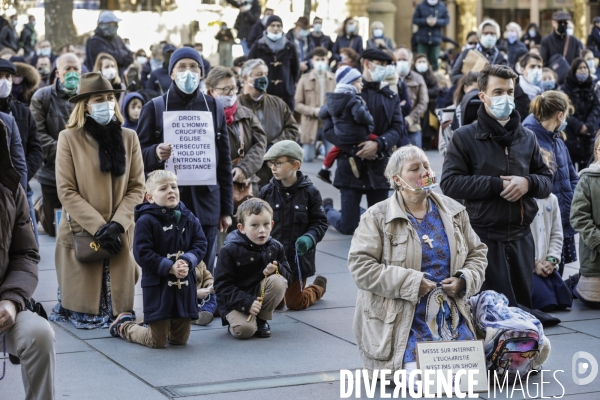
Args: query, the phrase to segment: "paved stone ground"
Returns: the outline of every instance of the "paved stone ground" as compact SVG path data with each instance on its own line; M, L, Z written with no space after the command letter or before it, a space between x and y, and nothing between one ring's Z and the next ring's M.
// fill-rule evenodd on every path
M329 279L326 296L307 311L284 311L277 314L272 322L273 338L238 341L232 338L216 319L207 327L194 326L188 345L154 350L111 337L107 330L76 330L70 323L52 324L56 337L56 397L75 399L138 399L149 400L171 398L202 399L337 399L340 395L339 381L331 381L331 377L339 379L339 369L354 369L362 367L352 329L352 321L357 290L347 270L347 255L351 239L331 229L317 248L317 271ZM543 396L560 396L563 390L567 399L600 399L600 377L585 387L575 385L571 376L573 354L578 351L587 351L600 359L600 312L586 309L576 300L572 310L556 314L564 323L545 332L552 340L552 355L543 368L553 371L564 370L556 375L562 387L547 373L544 377ZM41 257L38 287L34 295L35 299L42 302L48 312L55 305L57 284L54 261L54 239L44 234L41 238ZM24 399L19 367L6 362L6 375L0 383L0 399ZM542 393L536 393L542 378L537 376L531 379L528 392L514 391L512 399L541 397ZM333 197L339 206L338 190L314 178L315 183L325 197ZM437 152L428 152L435 171L441 174L441 159ZM302 169L312 177L320 167L320 163L306 163ZM141 317L141 290L138 283L135 302L136 313ZM577 271L578 265L574 264L567 267L565 277ZM493 392L480 394L481 399L493 397ZM495 397L507 398L507 393ZM193 394L211 392L203 396ZM379 388L375 397L380 398Z

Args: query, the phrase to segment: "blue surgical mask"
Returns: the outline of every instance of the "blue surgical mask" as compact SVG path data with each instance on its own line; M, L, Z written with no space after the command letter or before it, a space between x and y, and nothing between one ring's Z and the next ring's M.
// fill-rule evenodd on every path
M386 76L387 70L388 69L384 66L376 65L376 67L374 71L370 71L371 77L373 82L380 82L384 80Z
M328 65L326 61L319 61L313 63L313 66L316 71L326 71Z
M556 86L555 82L551 80L547 80L542 82L542 87L543 85L544 90L554 90Z
M507 40L512 44L516 42L518 38L518 34L516 32L512 31L508 31L506 34Z
M318 23L320 24L313 24L313 31L317 33L320 33L322 29L322 24Z
M50 47L46 47L48 48L39 48L37 51L37 55L40 56L50 56L52 51Z
M528 32L530 37L536 37L537 33L535 29L530 29Z
M283 34L283 32L276 33L272 33L267 31L266 34L267 38L273 41L276 41L282 38Z
M528 70L527 75L527 81L534 85L538 85L540 83L542 76L542 70L539 68L534 68L536 69Z
M509 96L505 95L490 97L484 94L486 97L490 98L491 102L491 106L488 108L492 115L498 119L501 120L508 118L515 108L514 97Z
M383 29L380 29L378 28L373 30L373 35L375 38L379 38L383 37L384 33Z
M103 125L107 125L113 118L115 114L115 101L108 101L100 103L92 104L87 104L91 107L92 111L90 115L97 123Z
M588 73L583 73L585 74L576 74L576 79L580 82L584 82L588 79L589 75Z
M423 73L424 73L428 70L428 66L427 62L417 62L415 66L416 71L422 74Z
M192 72L188 70L183 72L177 72L176 84L180 90L187 94L191 94L198 88L199 84L199 74Z
M399 75L403 76L407 75L410 69L410 65L408 61L401 60L403 61L397 61L396 64L396 69Z
M486 48L490 48L494 47L497 41L496 35L488 34L482 36L480 40L481 45Z
M560 132L564 131L565 127L566 128L568 124L566 120L566 117L564 121L561 121L561 125L557 128L556 132Z
M301 29L300 33L300 37L305 38L308 36L309 32L307 29Z
M354 33L356 30L356 24L348 24L346 27L346 31L349 33Z
M590 71L590 73L594 74L596 72L596 68L595 61L594 59L589 59L591 60L587 60L586 62Z
M396 68L395 66L390 64L386 66L386 77L390 77L394 75L396 72Z

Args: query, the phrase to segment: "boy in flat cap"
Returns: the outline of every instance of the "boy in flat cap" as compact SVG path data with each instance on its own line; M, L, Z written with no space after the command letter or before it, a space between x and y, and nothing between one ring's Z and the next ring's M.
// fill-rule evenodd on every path
M269 203L274 211L272 237L283 244L292 275L291 283L286 292L284 299L289 309L297 310L305 309L322 297L326 290L327 278L317 275L312 285L306 286L307 278L316 274L315 262L316 246L322 239L328 227L320 193L307 176L300 171L301 163L303 159L303 150L295 141L285 140L273 145L263 158L271 169L273 177L267 185L262 188L259 197Z

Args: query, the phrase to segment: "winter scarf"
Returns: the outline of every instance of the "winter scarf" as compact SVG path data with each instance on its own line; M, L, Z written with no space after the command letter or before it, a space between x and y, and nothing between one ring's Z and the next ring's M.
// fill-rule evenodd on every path
M238 102L236 101L233 106L225 108L224 107L224 111L226 118L226 122L228 126L232 125L234 121L234 116L237 110L238 106Z
M99 144L99 154L100 168L102 172L111 172L116 177L124 175L126 168L126 152L122 135L121 123L115 120L106 125L98 124L92 117L87 117L84 126L84 131L90 135Z
M265 43L270 49L273 53L276 53L282 50L285 46L287 42L287 39L285 35L282 35L282 36L279 40L273 41L266 36L267 32L266 29L264 35L259 41L260 42Z
M530 100L534 100L532 99L543 92L542 88L538 85L535 85L527 81L527 80L522 74L519 78L519 84L525 94L527 94Z
M503 147L510 147L517 135L519 127L521 123L519 113L514 109L510 116L508 122L504 127L495 119L488 114L485 108L485 103L483 103L478 110L478 119L479 129L484 132L490 134L493 140Z

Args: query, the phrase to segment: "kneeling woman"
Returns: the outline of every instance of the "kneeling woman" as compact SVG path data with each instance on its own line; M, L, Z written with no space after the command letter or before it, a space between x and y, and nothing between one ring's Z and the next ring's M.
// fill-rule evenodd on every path
M461 204L445 196L431 192L433 171L425 153L418 147L410 145L400 148L391 156L385 174L396 193L389 198L368 209L364 214L352 240L348 261L350 272L359 290L353 327L365 368L371 371L375 369L406 370L408 375L416 366L416 343L424 341L475 340L475 328L467 299L479 291L485 275L487 248L471 228L466 210Z
M70 321L79 329L108 328L115 315L133 310L135 284L139 276L139 269L133 257L132 246L134 206L142 202L144 191L143 162L138 138L133 130L122 128L123 119L117 105L114 87L99 73L88 73L82 77L79 95L72 97L69 101L76 104L65 130L60 133L57 146L56 169L58 195L63 207L56 244L55 260L59 286L58 303L53 310L51 321ZM91 262L80 262L77 257L73 235L85 231L90 233L100 245L111 253L107 258Z

